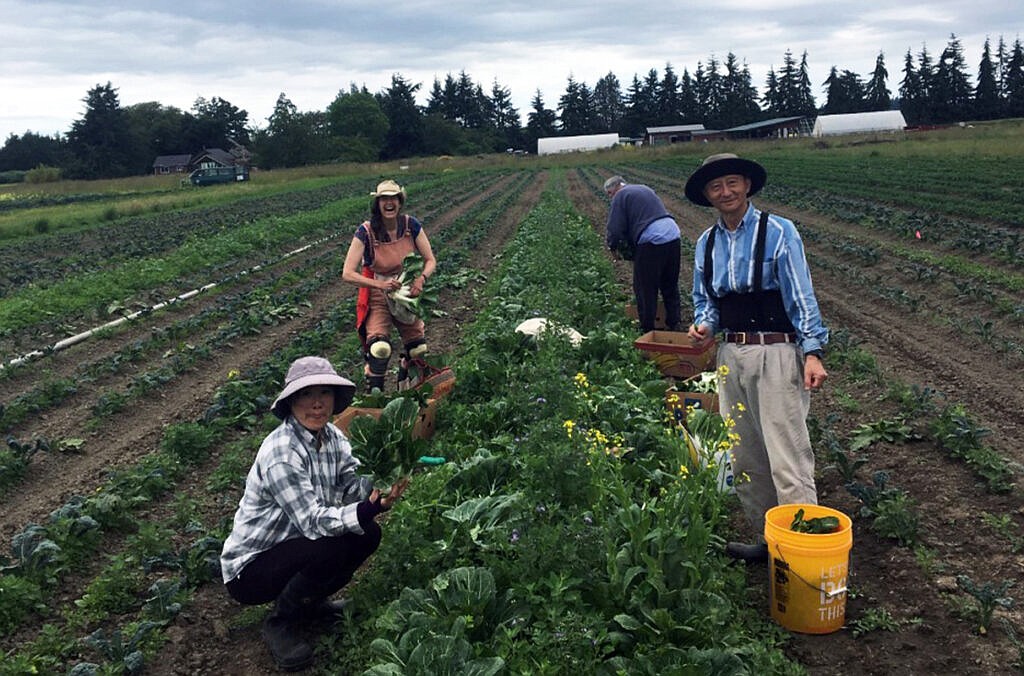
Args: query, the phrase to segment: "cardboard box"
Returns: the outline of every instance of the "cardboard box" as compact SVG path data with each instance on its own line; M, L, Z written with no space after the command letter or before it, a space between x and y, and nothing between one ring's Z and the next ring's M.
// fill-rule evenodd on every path
M686 332L676 332L655 330L646 333L634 342L634 346L643 351L646 356L655 362L658 369L665 375L681 378L689 378L703 371L714 369L717 343L712 342L704 347L697 347Z
M654 328L657 330L666 330L668 327L666 323L666 314L663 301L659 299L657 303L657 307L654 320ZM638 322L639 318L637 306L633 304L627 304L625 311L627 317Z
M431 439L435 431L436 399L428 399L427 405L421 408L413 429L413 438ZM357 407L350 406L335 417L333 423L347 435L350 421L358 416L371 416L378 419L382 412L383 408Z

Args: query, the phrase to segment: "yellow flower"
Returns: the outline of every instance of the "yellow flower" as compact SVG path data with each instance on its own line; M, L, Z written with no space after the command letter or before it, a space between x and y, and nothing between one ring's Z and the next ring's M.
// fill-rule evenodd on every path
M575 375L574 380L576 386L582 389L589 387L589 383L585 373L579 372Z
M679 471L679 475L684 477L688 475L690 473L689 472L688 468L684 465L680 465Z
M729 374L729 370L728 366L724 364L718 367L717 372L720 377L724 377Z
M239 377L240 373L240 371L236 369L232 369L228 372L227 377L227 379L230 380Z
M737 411L742 412L746 410L744 405L743 404L738 402L736 405Z
M568 437L572 438L574 427L575 429L575 422L571 420L567 420L563 422L563 426L566 430Z

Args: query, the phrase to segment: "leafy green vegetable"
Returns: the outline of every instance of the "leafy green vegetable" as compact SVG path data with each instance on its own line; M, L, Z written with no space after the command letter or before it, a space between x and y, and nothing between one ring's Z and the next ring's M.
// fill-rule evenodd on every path
M355 455L374 476L386 485L391 485L401 477L410 475L420 456L425 455L428 445L427 440L414 438L414 430L421 408L413 398L399 397L391 401L383 408L379 417L367 416L356 416L349 424L349 437Z
M423 257L412 251L404 257L402 264L402 271L397 280L403 285L397 290L388 294L389 298L396 304L416 317L424 317L428 315L437 301L436 291L431 287L425 285L418 296L414 297L410 295L412 285L423 273L425 265Z
M825 534L837 532L840 528L840 522L838 517L833 516L817 517L809 519L804 519L804 509L801 508L795 513L794 518L790 526L790 530L796 532L812 534Z
M420 388L411 388L387 392L375 389L371 392L363 394L353 401L352 406L374 408L383 408L391 401L398 398L408 398L416 402L420 408L426 406L434 388L428 383Z

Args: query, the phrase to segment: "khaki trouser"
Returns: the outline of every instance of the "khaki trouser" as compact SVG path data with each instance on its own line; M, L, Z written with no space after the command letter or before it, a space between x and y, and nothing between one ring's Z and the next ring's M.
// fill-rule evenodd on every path
M802 353L795 344L781 344L764 346L721 343L718 349L718 365L729 367L719 393L721 414L732 416L736 423L734 430L741 438L732 451L736 490L745 514L759 541L763 541L765 512L780 504L818 504L814 476L814 459L806 423L811 398L803 383ZM739 403L745 410L739 412Z

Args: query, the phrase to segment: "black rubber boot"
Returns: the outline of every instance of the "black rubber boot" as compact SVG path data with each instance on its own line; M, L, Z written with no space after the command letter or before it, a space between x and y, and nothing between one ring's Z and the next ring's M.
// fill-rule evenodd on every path
M344 618L344 610L348 604L348 599L331 600L330 598L325 598L313 604L308 608L304 610L304 617L309 620L318 621L337 621Z
M735 559L743 560L747 563L762 563L769 561L769 554L767 544L763 543L752 544L748 544L736 542L729 542L726 546L725 551L727 555Z
M302 637L298 626L304 612L311 603L309 595L311 584L299 573L290 580L278 597L273 611L264 621L261 634L278 666L285 671L297 671L308 667L313 661L313 649Z

